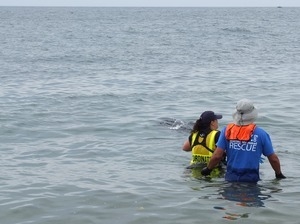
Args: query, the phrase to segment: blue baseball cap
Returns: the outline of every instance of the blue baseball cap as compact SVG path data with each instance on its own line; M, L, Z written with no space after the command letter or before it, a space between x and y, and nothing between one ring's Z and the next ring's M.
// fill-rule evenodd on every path
M221 114L217 114L212 111L205 111L201 114L200 119L200 121L201 119L203 123L210 123L210 122L218 119L222 119L222 115Z

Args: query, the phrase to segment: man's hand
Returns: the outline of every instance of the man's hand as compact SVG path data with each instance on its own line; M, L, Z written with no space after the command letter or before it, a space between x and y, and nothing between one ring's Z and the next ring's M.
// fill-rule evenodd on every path
M201 170L201 174L204 176L206 176L211 175L209 174L213 171L211 170L207 167L206 167Z
M277 180L278 179L285 179L286 177L280 172L279 174L275 174Z

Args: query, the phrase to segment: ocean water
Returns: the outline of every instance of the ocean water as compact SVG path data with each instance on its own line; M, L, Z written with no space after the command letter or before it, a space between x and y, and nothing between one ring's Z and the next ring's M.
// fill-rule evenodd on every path
M211 223L299 223L300 190L299 159L300 87L300 8L72 8L0 7L0 14L0 148L1 152L0 175L0 216L1 224L49 223L96 224ZM219 123L221 128L231 121L231 115L238 99L249 98L255 103L259 112L257 123L269 133L287 179L275 180L273 171L267 160L261 165L261 181L256 185L226 183L223 178L206 179L185 169L192 155L180 149L188 135L192 124L204 110L213 110L224 115Z

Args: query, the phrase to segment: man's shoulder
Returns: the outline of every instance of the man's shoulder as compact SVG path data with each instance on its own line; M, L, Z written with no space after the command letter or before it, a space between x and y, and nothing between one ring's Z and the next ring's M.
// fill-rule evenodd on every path
M267 133L264 128L261 127L256 125L254 132L255 131L264 133L268 134Z
M261 137L270 138L269 133L264 129L260 127L256 126L255 131L254 129L254 134L261 136Z

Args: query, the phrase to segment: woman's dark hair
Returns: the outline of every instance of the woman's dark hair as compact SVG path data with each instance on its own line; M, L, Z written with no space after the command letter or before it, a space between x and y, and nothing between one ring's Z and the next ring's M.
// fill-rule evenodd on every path
M192 130L191 129L191 133L194 133L200 131L204 131L210 129L210 122L203 122L203 121L200 117L195 123Z

